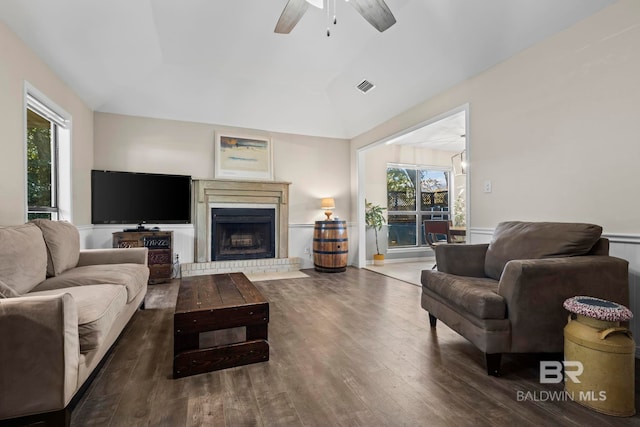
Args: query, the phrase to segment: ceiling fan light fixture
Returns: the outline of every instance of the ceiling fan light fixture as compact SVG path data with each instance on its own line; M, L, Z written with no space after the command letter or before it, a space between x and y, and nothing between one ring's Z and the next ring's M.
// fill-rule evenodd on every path
M320 9L325 9L325 1L326 1L326 6L328 21L331 19L331 0L292 0L288 0L278 21L274 30L275 33L284 34L289 34L303 16L309 6L312 5ZM383 32L396 23L396 19L384 0L345 0L368 22L379 31ZM336 4L337 0L333 0L333 22L337 24L336 11ZM326 36L330 35L329 29Z
M363 93L366 93L374 88L375 88L375 84L365 79L363 79L356 87L357 89Z

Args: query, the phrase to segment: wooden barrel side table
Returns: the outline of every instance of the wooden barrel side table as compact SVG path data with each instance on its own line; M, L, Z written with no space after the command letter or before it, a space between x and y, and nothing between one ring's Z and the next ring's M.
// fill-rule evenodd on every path
M348 237L346 221L337 220L335 221L316 221L314 228L313 246L314 266L317 271L330 273L339 272L343 272L346 270L348 255Z

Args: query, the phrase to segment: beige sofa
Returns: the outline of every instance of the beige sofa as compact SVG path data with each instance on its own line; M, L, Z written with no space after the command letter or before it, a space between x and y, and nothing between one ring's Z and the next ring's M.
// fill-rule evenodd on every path
M72 400L108 351L138 308L143 304L149 274L146 248L81 250L78 230L70 223L46 220L37 220L23 225L0 228L0 420L22 417L26 420L44 418L54 425L69 425Z

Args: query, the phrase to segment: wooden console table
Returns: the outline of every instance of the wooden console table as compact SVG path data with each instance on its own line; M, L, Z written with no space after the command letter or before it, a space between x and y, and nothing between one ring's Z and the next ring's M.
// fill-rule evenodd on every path
M173 378L179 378L196 374L269 360L268 328L269 314L269 304L243 273L231 273L189 277L181 279L174 319L174 351ZM246 326L246 336L244 341L217 345L207 348L200 348L200 333Z

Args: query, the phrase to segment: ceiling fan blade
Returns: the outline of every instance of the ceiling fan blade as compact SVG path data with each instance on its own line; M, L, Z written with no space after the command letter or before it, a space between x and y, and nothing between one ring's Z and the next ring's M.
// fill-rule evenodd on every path
M310 5L306 0L289 0L284 9L278 21L274 31L275 33L286 34L290 33L291 31L302 17Z
M391 11L383 0L350 0L349 3L373 26L381 33L396 23L396 20Z
M306 0L308 3L320 9L323 9L324 7L324 0Z

